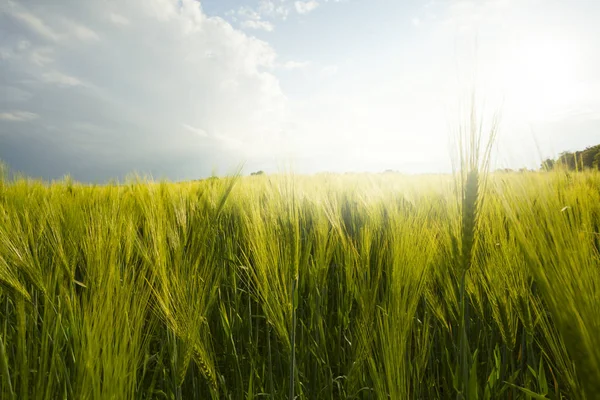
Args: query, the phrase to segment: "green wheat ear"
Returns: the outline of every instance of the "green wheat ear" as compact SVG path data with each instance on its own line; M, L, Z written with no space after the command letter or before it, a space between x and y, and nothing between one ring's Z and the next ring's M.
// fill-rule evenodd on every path
M462 211L462 241L463 273L470 269L472 262L472 253L473 249L477 218L477 212L479 192L479 175L478 171L474 169L468 173L463 194Z
M208 383L213 391L217 392L217 383L214 371L211 367L206 361L206 357L203 356L204 351L201 347L197 345L193 345L194 359Z

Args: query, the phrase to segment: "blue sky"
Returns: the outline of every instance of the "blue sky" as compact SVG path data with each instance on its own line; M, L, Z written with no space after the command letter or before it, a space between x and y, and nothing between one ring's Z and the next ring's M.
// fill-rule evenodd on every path
M177 180L230 172L243 162L245 171L275 171L291 166L298 173L397 170L409 173L444 172L450 171L451 138L465 116L471 89L475 87L482 118L488 122L496 111L502 114L495 167L537 166L539 158L600 143L600 53L599 2L592 0L561 1L557 0L203 0L63 0L53 5L44 0L0 0L0 158L27 174L52 179L67 174L88 182L124 177L134 171Z

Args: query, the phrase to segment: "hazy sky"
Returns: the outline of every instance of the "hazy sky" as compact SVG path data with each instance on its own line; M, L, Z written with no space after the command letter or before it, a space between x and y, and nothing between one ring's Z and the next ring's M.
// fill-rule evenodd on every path
M469 87L476 86L487 121L493 112L502 111L496 167L536 166L541 157L600 143L600 1L594 0L159 0L0 0L0 157L12 167L34 176L57 178L67 173L80 180L102 181L112 177L121 178L134 171L172 179L189 179L230 172L245 161L245 173L257 170L274 171L291 166L296 172L397 170L410 173L448 171L450 167L449 137L465 113Z

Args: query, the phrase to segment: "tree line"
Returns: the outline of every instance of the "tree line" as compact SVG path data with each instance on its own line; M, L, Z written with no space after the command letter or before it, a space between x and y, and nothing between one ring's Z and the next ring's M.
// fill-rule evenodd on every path
M543 161L540 167L543 170L547 171L559 167L566 168L570 170L596 169L600 169L600 145L597 145L589 147L581 151L570 152L566 151L561 153L557 159L553 159L549 158Z

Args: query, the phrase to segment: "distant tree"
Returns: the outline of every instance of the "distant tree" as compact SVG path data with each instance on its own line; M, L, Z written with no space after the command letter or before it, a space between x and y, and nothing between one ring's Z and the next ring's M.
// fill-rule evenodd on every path
M593 168L597 169L596 163L596 159L600 153L600 145L590 147L586 148L581 154L581 161L584 168Z
M263 175L265 174L264 171L260 170L259 171L253 172L249 175L254 176Z
M570 170L574 170L576 167L576 154L566 151L561 153L560 154L558 160L557 159L556 164L561 166L562 167Z
M589 147L582 151L570 152L565 152L561 153L556 163L561 165L561 166L570 170L580 170L594 168L598 168L596 160L600 151L600 144L595 146Z
M600 169L600 145L588 147L585 150L572 152L567 151L560 153L558 158L556 160L549 158L543 161L540 166L540 170L545 171L549 171L558 167L564 169L571 170Z
M553 169L555 164L555 160L553 159L547 158L549 159L544 160L541 165L541 170L545 171L549 171Z

